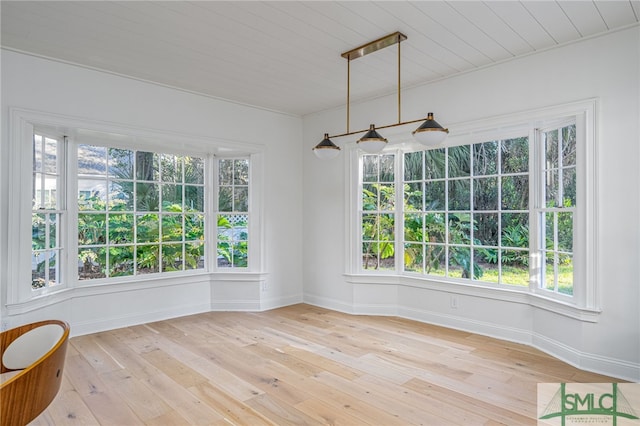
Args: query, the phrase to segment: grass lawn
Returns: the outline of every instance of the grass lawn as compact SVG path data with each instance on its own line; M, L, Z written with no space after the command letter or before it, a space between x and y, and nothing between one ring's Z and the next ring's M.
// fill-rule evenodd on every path
M529 272L528 267L519 267L504 265L502 267L502 276L501 283L506 284L520 286L529 286ZM561 293L571 295L573 291L572 285L573 281L573 264L559 265L558 282L558 292ZM499 274L498 265L492 264L482 264L483 275L478 280L489 282L499 283ZM547 265L546 275L549 279L553 279L553 265ZM547 289L554 289L552 284Z

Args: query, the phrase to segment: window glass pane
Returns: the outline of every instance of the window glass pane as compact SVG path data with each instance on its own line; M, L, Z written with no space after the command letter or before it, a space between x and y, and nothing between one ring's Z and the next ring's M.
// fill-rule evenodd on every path
M474 279L481 280L484 282L495 283L500 283L500 269L498 265L498 249L489 249L481 248L473 250L474 256L474 262L479 266L474 269Z
M370 210L378 210L379 206L379 201L377 185L373 184L363 184L362 202L363 206L363 210L367 211Z
M58 165L57 167L58 158L57 149L58 145L56 140L46 137L45 140L44 166L44 172L54 174L58 173Z
M557 168L559 167L558 158L558 130L553 130L548 132L544 133L545 147L545 156L546 162L545 167L546 169Z
M474 175L478 176L483 175L490 175L498 173L497 166L497 158L498 142L492 141L473 145L473 165Z
M363 162L363 182L377 182L379 177L378 168L378 155L365 155L362 160Z
M244 186L245 187L234 187L234 211L239 212L244 212L248 211L248 187Z
M161 154L160 159L160 180L163 182L177 182L179 183L183 181L182 172L182 157L171 154Z
M395 184L381 184L378 186L379 192L379 210L386 211L393 210L395 205Z
M204 215L200 214L185 214L185 240L189 241L198 240L204 240Z
M474 210L497 210L499 206L498 199L498 177L492 177L490 178L486 178L474 179L473 196Z
M563 207L576 207L576 175L575 168L562 168L563 194Z
M440 179L445 178L446 163L445 148L440 149L428 150L424 152L425 156L425 179Z
M136 215L136 232L137 242L140 243L155 242L159 241L159 220L157 214L142 214L140 215Z
M248 215L218 215L218 228L217 235L218 245L217 249L218 255L218 260L217 262L219 267L248 267Z
M406 210L410 211L414 210L421 211L423 208L423 196L424 192L423 187L424 184L421 182L406 183L403 190L405 191L404 195L406 206Z
M205 207L204 200L204 186L199 186L185 185L185 200L184 202L186 211L198 211L203 212Z
M47 216L49 223L48 222L49 232L49 244L48 248L56 248L57 242L57 230L58 218L59 214L49 214L45 216Z
M78 246L93 245L101 245L106 243L106 214L80 213L78 216Z
M529 205L529 178L525 175L520 176L503 176L501 180L502 188L502 210L527 210Z
M470 179L457 179L455 180L451 180L448 182L449 192L449 210L470 210Z
M573 295L573 280L574 282L573 273L574 269L573 262L573 258L571 255L563 254L558 254L558 292L564 294Z
M446 238L445 213L432 213L430 214L425 214L424 218L425 222L425 226L424 241L432 243L444 243Z
M42 208L43 209L58 209L57 200L57 194L58 176L46 175L38 173L33 173L33 208L36 209Z
M470 148L467 144L462 146L453 147L448 149L448 169L450 178L457 177L470 176Z
M36 214L32 214L32 250L42 250L46 249L46 214L40 213Z
M138 151L136 153L136 175L137 179L147 181L158 181L159 175L158 177L159 159L160 155L152 152Z
M78 179L78 209L81 210L105 211L107 206L107 196L108 198L107 184L107 180L87 179Z
M204 160L199 157L184 157L185 181L187 183L200 184L204 184Z
M528 137L521 137L502 141L502 150L501 155L502 173L522 173L528 171L529 154Z
M218 193L218 210L222 212L229 212L233 211L233 207L232 203L233 199L233 187L229 186L220 186ZM187 202L187 207L189 204Z
M183 189L182 185L168 184L162 184L162 211L182 212L182 193Z
M449 220L448 224L449 228L449 242L455 244L470 244L471 232L470 214L466 213L457 213L455 214L449 214Z
M498 241L499 230L498 217L499 217L498 213L476 213L472 215L475 225L474 238L477 244L485 246L497 246L499 242Z
M226 159L222 159L218 161L219 167L219 185L233 185L233 160Z
M248 185L249 179L249 171L248 162L245 158L240 160L234 160L234 185Z
M80 280L101 278L106 278L105 270L106 272L106 251L104 247L98 248L80 248L78 254L79 259L78 266L78 277Z
M380 239L386 241L393 241L395 238L395 218L394 214L382 214L378 215L380 234Z
M109 168L108 173L110 178L123 179L133 179L133 151L124 149L110 148L108 149L109 161Z
M446 272L446 267L445 246L439 245L433 245L429 244L425 246L425 273L427 274L439 276L445 276Z
M32 281L31 285L33 290L39 289L47 286L46 274L47 264L47 259L46 257L49 252L37 251L33 251L32 254L31 264L32 268Z
M185 247L185 269L204 269L205 262L204 261L204 253L205 247L204 243L199 242L195 243L187 243Z
M134 198L133 193L133 182L129 181L111 181L109 185L110 189L109 196L109 203L108 208L112 211L133 211L133 202Z
M528 214L524 213L519 214L502 214L502 223L501 244L503 247L516 248L516 247L525 248L529 248L529 237Z
M119 246L109 248L109 277L129 276L134 274L134 246Z
M159 272L159 245L142 245L137 247L137 266L136 270L137 274L144 274L155 273Z
M558 169L546 171L545 176L545 203L546 207L558 207L559 188Z
M422 244L404 244L404 270L408 272L423 272L424 247Z
M158 185L153 183L136 183L136 209L139 211L159 211L159 196Z
M423 238L422 218L422 214L405 214L404 219L404 241L411 241L422 242L424 237Z
M182 222L183 218L181 214L176 215L172 214L166 214L162 216L162 241L182 241L183 233L183 224Z
M170 272L171 271L179 271L183 270L184 263L183 260L183 244L165 244L161 246L162 254L162 270Z
M558 230L558 251L573 252L573 212L557 212Z
M106 154L106 148L98 146L79 144L77 151L77 171L79 176L95 176L106 177L106 173L107 169L106 164L107 159Z
M471 250L467 247L451 247L449 250L449 276L459 278L471 278Z
M529 256L527 250L502 250L501 255L502 283L506 284L522 286L529 286L530 276L528 264Z
M377 214L363 214L361 224L362 222L362 239L366 241L367 240L378 240L378 233L379 229L378 225Z
M43 136L34 134L33 149L33 171L39 172L43 172L43 151L42 142Z
M562 135L562 165L566 167L567 166L571 166L576 164L576 125L571 125L561 129Z
M438 210L445 210L445 197L446 193L445 188L445 181L426 181L425 184L425 210L429 211Z
M423 151L418 151L420 152L406 153L404 155L404 180L406 181L423 180L423 170L424 166L423 161Z
M134 239L133 235L134 229L134 218L133 214L111 214L108 216L109 226L109 244L118 244L133 243Z
M394 182L395 176L394 169L395 155L381 155L379 158L379 162L380 176L379 178L380 182Z

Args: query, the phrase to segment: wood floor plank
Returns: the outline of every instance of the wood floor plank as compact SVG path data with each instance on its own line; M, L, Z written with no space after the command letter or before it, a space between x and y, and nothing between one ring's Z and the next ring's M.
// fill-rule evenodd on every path
M70 339L61 391L49 407L32 425L82 425L125 426L142 424L155 425L427 425L432 426L467 425L536 425L536 383L549 382L621 382L616 379L582 371L528 346L400 318L345 314L309 305L301 304L262 312L211 312L118 329Z

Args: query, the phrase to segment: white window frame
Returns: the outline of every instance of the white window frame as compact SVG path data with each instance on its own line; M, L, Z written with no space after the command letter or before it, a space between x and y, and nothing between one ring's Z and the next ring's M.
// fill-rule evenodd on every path
M576 102L448 126L452 131L444 146L449 147L484 142L528 133L530 142L538 146L536 130L549 123L576 120L577 155L576 159L577 203L574 220L574 278L573 295L569 297L540 288L538 280L531 280L529 287L516 288L512 286L486 286L474 281L406 273L402 273L401 250L396 252L396 271L376 273L362 268L359 215L361 192L359 183L361 172L360 168L362 152L353 144L346 147L348 153L345 162L347 181L346 199L348 232L346 241L349 257L345 273L348 282L363 284L387 284L416 286L436 289L503 300L514 300L585 321L596 322L600 311L600 295L597 272L597 157L596 98ZM400 142L388 146L382 153L396 151L396 176L400 176L398 156L406 152L423 149L416 143L406 138ZM536 182L530 192L530 215L534 215L541 182ZM396 212L396 247L400 248L402 227L401 212ZM540 165L540 150L536 148L530 161L530 170ZM530 226L535 224L536 229L530 229L530 235L537 235L537 220L531 217ZM536 247L530 241L530 256ZM402 194L396 194L400 200L398 206L402 206ZM532 180L540 172L531 175Z
M80 290L96 291L97 286L107 289L114 285L126 284L131 287L147 288L149 281L161 281L172 284L181 284L185 277L207 275L224 279L243 276L243 280L252 280L264 273L264 237L262 206L264 146L256 144L183 134L160 130L131 127L15 107L9 107L9 131L8 210L7 217L9 225L7 235L13 249L8 251L7 274L7 304L9 314L23 312L71 298ZM205 168L205 239L208 245L205 256L206 270L185 271L167 274L153 274L79 281L73 266L77 249L77 174L74 148L69 150L66 165L66 230L64 236L66 257L65 262L65 281L59 285L32 291L31 280L32 162L33 134L36 129L52 135L63 135L67 137L67 144L72 145L77 142L112 147L131 148L185 155L195 155L207 158ZM219 274L214 264L216 245L215 226L210 226L215 219L214 192L216 176L213 172L214 159L221 151L227 155L249 157L251 166L250 212L252 219L251 227L250 264L248 268L227 268Z

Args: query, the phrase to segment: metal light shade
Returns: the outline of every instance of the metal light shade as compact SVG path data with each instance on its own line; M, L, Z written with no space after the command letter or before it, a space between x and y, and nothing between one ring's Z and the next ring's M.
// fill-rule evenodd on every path
M313 148L314 153L318 159L331 159L336 157L339 155L340 147L336 146L329 138L329 134L325 133L324 138L320 143Z
M433 113L429 112L426 121L412 133L415 139L423 145L432 147L441 144L446 138L449 131L438 124L433 118Z
M365 135L357 141L358 146L368 153L376 153L381 151L386 145L388 141L379 134L375 129L375 125L371 124L369 129Z

